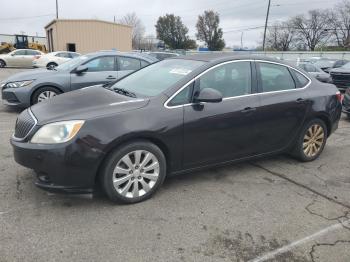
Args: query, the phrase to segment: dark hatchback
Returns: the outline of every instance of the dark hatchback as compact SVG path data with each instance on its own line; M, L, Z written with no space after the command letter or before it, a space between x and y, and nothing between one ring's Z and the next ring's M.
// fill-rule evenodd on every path
M288 152L303 161L312 161L320 155L330 134L337 129L341 113L340 93L335 86L319 82L299 69L270 59L213 54L173 58L149 66L134 73L112 85L101 87L91 87L61 95L31 107L19 115L11 142L13 146L15 160L20 164L35 170L37 175L36 185L47 190L73 192L91 192L98 181L111 200L133 203L147 199L159 188L167 175L188 172L198 169L280 153Z

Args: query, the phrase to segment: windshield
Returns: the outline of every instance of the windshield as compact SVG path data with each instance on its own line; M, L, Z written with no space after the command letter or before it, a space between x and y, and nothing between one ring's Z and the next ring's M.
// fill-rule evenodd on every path
M186 77L190 72L204 64L206 62L200 61L191 60L175 59L169 59L171 60L166 60L153 64L138 71L119 81L110 88L115 89L123 89L144 96L155 96L159 94L167 89L177 82Z
M350 69L350 62L349 62L345 64L340 68Z
M79 65L90 58L89 56L84 55L72 59L56 67L55 69L61 71L68 71L72 70Z

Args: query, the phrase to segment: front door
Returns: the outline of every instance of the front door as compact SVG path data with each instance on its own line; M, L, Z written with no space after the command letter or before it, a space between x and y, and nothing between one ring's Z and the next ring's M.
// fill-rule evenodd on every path
M77 74L78 73L71 73L71 90L74 90L93 85L109 83L109 82L117 80L117 74L115 60L115 56L105 56L101 57L95 58L83 64L88 67L88 70L85 72Z
M252 76L251 62L239 61L234 61L213 68L204 74L195 81L195 93L204 88L212 88L221 92L224 98L223 102L217 103L213 103L193 104L184 106L184 157L183 164L186 169L201 165L205 165L242 158L256 154L255 146L255 132L256 108L260 107L258 97L252 94L255 85Z
M8 58L7 61L7 66L16 66L14 67L22 66L22 64L25 59L25 52L27 52L23 49L24 50L17 50L11 53Z

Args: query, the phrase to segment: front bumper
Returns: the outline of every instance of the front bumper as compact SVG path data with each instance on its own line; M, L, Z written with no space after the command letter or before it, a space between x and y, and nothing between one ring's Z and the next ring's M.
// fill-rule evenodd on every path
M104 153L96 149L91 147L81 139L68 143L53 145L34 144L27 142L18 142L11 138L11 143L13 147L15 161L19 164L34 170L37 174L37 180L35 184L40 188L48 191L55 192L83 193L92 192L94 187L96 174L97 174L99 165L104 157Z
M4 104L12 106L16 106L26 108L30 106L30 102L32 91L32 87L30 84L29 86L17 88L8 88L2 89L2 99Z
M342 112L348 114L350 114L350 94L348 93L347 92L344 96L342 103Z

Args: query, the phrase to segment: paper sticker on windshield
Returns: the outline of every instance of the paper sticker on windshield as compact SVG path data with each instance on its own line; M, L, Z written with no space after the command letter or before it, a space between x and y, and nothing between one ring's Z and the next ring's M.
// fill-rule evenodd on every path
M174 74L185 75L186 75L190 73L191 71L192 70L181 68L175 68L173 69L168 73Z

